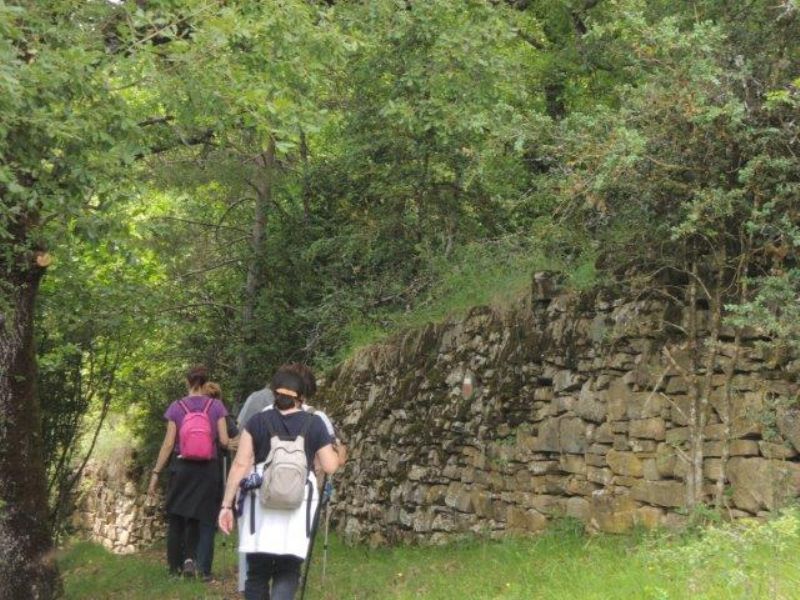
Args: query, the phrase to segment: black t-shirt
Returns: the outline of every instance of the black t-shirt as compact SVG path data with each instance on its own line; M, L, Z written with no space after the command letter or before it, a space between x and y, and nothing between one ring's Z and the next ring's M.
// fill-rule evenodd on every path
M318 416L301 410L284 416L275 408L257 413L246 422L245 429L252 436L256 463L263 462L269 453L271 444L268 423L277 435L295 437L301 433L308 419L310 420L305 439L305 447L309 468L313 465L314 457L319 449L331 443L331 439L322 419Z

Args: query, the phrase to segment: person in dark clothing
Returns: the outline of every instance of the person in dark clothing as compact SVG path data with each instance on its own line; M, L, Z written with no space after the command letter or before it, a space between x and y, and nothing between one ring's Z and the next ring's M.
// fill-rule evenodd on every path
M209 582L212 578L212 567L214 555L214 539L217 528L216 521L212 522L200 521L198 527L196 557L196 565L202 578ZM218 444L217 451L217 457L219 461L221 477L220 482L223 491L228 461L226 459L228 451L235 451L239 433L233 417L229 414L225 416L227 433L229 440L227 449ZM217 399L224 405L221 387L215 382L208 381L203 387L203 394L211 398Z
M307 554L310 531L309 520L320 501L313 466L316 459L325 473L332 474L339 467L339 460L325 425L320 417L302 410L303 381L298 375L281 370L274 377L271 386L275 396L275 408L258 413L249 419L241 436L240 444L229 477L219 515L220 529L227 535L233 528L233 502L241 479L253 473L261 474L271 447L271 433L293 439L302 433L305 441L308 495L296 509L265 508L252 492L244 495L243 517L240 521L239 551L247 555L247 575L245 590L245 600L292 600L298 585L301 565Z
M214 441L224 448L229 444L225 418L227 411L219 400L209 398L203 394L203 386L208 380L206 367L201 366L191 368L187 375L188 396L171 403L163 416L167 422L166 431L156 464L153 470L148 491L151 495L155 494L159 476L168 462L170 476L166 496L166 510L168 523L167 542L167 561L171 573L194 576L197 571L196 560L200 523L210 524L215 522L221 495L221 471L218 457L215 453L209 460L194 460L184 459L181 454L179 432L184 419L190 413L206 411L211 425L211 431Z

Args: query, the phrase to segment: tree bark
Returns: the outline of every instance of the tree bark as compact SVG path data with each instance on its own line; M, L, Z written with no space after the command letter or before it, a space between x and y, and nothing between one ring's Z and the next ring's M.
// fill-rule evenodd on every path
M697 268L696 263L693 259L690 271L690 280L688 286L688 308L687 347L689 359L688 371L689 415L689 455L690 459L689 470L686 480L686 504L689 509L694 508L698 502L700 492L697 488L698 479L697 475L698 469L702 478L702 430L699 430L699 421L698 417L700 390L697 378L698 365L697 354L698 339L697 314Z
M12 267L6 271L5 284L9 284L5 310L10 311L0 321L0 426L0 600L56 598L60 592L60 583L48 527L48 503L46 475L42 450L41 414L36 385L37 370L34 339L34 310L39 285L44 269L34 264L28 267Z
M243 299L241 325L241 346L237 355L236 363L239 403L243 402L247 394L256 387L250 374L250 356L255 338L254 320L259 291L263 283L263 253L266 241L268 207L272 200L273 181L275 165L275 140L271 138L266 151L261 154L260 169L251 185L256 192L254 220L251 230L251 246Z

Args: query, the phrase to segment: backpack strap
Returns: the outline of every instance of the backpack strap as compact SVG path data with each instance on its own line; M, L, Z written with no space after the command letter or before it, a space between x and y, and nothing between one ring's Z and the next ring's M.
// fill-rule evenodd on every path
M305 422L299 434L301 436L305 439L309 430L314 419L314 413L306 413L307 415Z
M203 413L207 415L211 405L213 402L213 398L207 398L206 402L202 410Z
M269 415L270 412L275 412L279 415L279 419L281 414L277 412L277 409L272 409L272 411L265 410L264 411L266 425L270 438L279 437L279 434L275 430L271 422Z
M313 485L310 479L307 479L307 487L308 493L306 501L306 538L311 538L313 525L312 517L312 513L311 509L313 496Z
M189 414L190 411L189 410L184 400L183 401L182 399L178 401L179 406L182 408L185 414Z
M255 488L250 491L250 531L251 535L255 535L255 513L256 495Z

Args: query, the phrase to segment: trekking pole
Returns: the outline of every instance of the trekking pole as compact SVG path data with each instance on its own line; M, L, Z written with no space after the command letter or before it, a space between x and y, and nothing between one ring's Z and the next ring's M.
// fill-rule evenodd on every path
M327 502L324 493L321 497L313 518L308 549L303 576L301 589L300 600L304 600L308 577L311 564L313 549L319 522L320 515L323 505ZM328 482L328 475L326 474L323 480L323 490L325 490Z
M323 549L322 578L324 582L326 576L329 535L330 513L330 501L332 500L333 492L333 486L331 481L326 481L324 487L324 492L327 498L325 505L325 529Z

